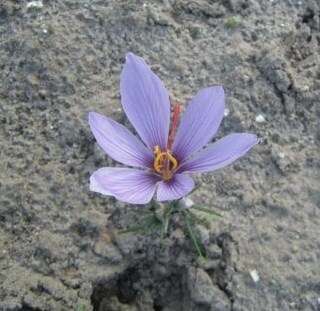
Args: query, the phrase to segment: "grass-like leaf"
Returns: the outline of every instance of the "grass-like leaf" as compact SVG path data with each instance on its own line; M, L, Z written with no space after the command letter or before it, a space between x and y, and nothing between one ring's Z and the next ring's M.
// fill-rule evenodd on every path
M205 258L204 251L203 253L204 248L201 241L198 238L196 234L193 230L193 228L192 228L194 224L192 220L192 217L188 211L186 211L182 214L184 214L184 217L186 225L187 230L192 242L200 258Z
M160 229L162 224L159 220L155 215L151 215L149 216L144 218L141 225L133 226L123 230L120 230L119 233L122 234L138 232L143 233L147 233L154 232Z
M223 217L222 215L208 208L203 207L196 205L192 206L191 209L194 209L200 211L204 213L211 214L209 215L216 217L214 218L219 218Z
M188 212L194 223L202 225L206 227L206 228L210 228L210 225L211 223L207 216L206 217L198 214L196 211L189 210Z

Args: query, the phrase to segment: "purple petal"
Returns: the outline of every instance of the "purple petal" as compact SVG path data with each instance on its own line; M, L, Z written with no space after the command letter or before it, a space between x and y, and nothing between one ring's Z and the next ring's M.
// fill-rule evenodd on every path
M194 183L193 179L189 176L185 174L175 174L173 178L169 181L162 181L158 184L157 195L157 200L160 201L176 200L184 196L190 192L194 187Z
M152 166L153 156L152 152L143 145L141 141L122 125L109 118L94 112L89 112L89 122L91 130L101 148L113 159L127 165L141 167L148 167Z
M147 65L143 59L129 52L126 57L126 62L122 72L120 85L121 91L121 99L124 110L128 118L146 145L151 149L158 145L164 150L167 144L170 119L170 106L169 95L162 82L151 70Z
M239 133L235 134L231 134L221 139L216 142L211 144L206 148L195 155L190 159L186 160L186 162L182 163L180 169L179 167L179 172L204 172L213 171L217 169L221 168L231 163L237 159L242 156L251 149L254 145L258 143L256 135L244 133Z
M224 89L220 86L213 86L199 91L188 106L180 124L173 147L173 152L181 162L192 154L200 149L208 143L216 132L222 120L224 111Z
M90 178L90 190L101 193L105 195L112 195L118 200L133 204L147 204L152 198L156 188L156 183L160 180L158 176L146 171L127 168L120 168L106 167L98 170L93 173Z

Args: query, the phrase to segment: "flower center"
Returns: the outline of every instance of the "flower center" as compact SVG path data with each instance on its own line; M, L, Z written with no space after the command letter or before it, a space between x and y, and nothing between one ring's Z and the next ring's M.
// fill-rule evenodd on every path
M164 180L169 180L173 177L174 172L178 165L178 163L174 156L173 156L169 150L163 151L162 152L160 148L161 147L157 146L154 149L154 162L153 167L154 165L154 170L161 175Z

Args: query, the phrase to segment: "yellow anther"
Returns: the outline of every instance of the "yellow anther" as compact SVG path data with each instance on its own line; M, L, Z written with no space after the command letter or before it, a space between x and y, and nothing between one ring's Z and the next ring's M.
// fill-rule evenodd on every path
M156 172L161 173L161 171L163 164L163 159L162 161L163 153L161 151L160 147L158 146L157 145L154 149L154 157L155 155L154 164L154 168Z
M175 170L177 168L178 164L177 160L175 159L169 151L167 151L166 154L169 160L172 164L171 170Z
M177 161L174 157L169 150L163 151L162 152L160 148L161 147L157 146L154 149L154 170L161 175L164 180L170 180L172 177L174 172L178 166L178 162Z
M155 146L154 149L154 153L156 157L160 152L161 154L161 150L159 146Z

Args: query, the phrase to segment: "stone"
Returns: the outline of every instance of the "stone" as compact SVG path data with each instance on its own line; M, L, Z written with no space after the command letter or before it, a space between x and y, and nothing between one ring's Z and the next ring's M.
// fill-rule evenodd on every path
M194 303L204 305L210 306L213 310L217 310L226 311L230 309L230 303L227 297L218 287L214 285L210 277L207 272L200 268L190 267L187 273L187 284L191 297L191 299Z

